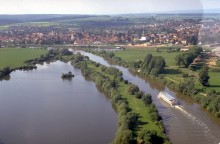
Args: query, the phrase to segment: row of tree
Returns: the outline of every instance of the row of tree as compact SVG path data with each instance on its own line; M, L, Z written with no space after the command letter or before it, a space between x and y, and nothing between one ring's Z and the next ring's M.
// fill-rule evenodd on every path
M132 112L130 112L130 109L126 100L122 98L118 89L118 84L121 80L122 75L120 71L114 68L109 68L104 66L100 66L100 65L94 62L85 60L82 55L78 54L77 53L77 57L75 54L73 61L72 59L72 63L75 67L76 66L81 69L83 75L88 77L94 81L99 89L100 89L109 96L111 97L113 104L115 104L117 108L119 115L118 129L114 140L113 143L118 144L125 144L134 143L134 135L132 131L135 129L138 123L138 115ZM88 64L91 64L96 67L100 67L102 71L102 73L93 70L88 67ZM110 79L107 75L112 74L114 77L114 79Z
M200 97L198 98L200 103L202 104L202 106L211 112L215 114L215 116L220 117L220 97L215 90L210 90L207 94L207 96L205 97Z
M119 90L119 86L124 85L128 90L128 94L133 95L138 99L142 99L146 106L151 107L150 109L150 113L149 114L156 123L159 119L160 118L155 118L156 116L155 115L159 116L155 106L152 103L151 95L145 95L141 92L137 86L130 83L126 80L123 80L122 75L122 71L121 73L118 69L111 67L106 67L95 62L89 61L82 58L81 58L79 62L78 60L74 60L76 57L75 55L72 63L74 65L80 66L79 67L84 75L88 77L94 81L99 89L100 89L109 96L111 97L113 104L115 104L117 108L118 112L118 128L115 139L114 139L113 143L116 144L124 144L137 143L136 134L135 132L139 125L139 116L130 109L127 101L123 98L121 94L122 94ZM140 136L139 140L145 143L147 143L152 142L150 141L156 142L154 138L158 139L162 139L162 140L161 144L163 142L163 138L157 136L157 135L158 134L153 131L149 130L148 132L152 135ZM92 65L96 67L97 67L98 71L94 69L87 65Z

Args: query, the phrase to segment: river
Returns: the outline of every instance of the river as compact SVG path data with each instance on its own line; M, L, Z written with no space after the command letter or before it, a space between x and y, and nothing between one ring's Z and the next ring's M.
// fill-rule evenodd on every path
M72 67L70 63L65 63L59 61L48 64L38 65L36 70L26 71L19 71L12 72L9 80L0 81L0 144L89 144L87 143L96 144L106 144L113 141L117 128L117 114L114 110L109 99L103 94L98 91L94 83L85 79L79 70ZM72 80L65 80L61 79L62 72L72 71L75 76Z
M95 55L90 53L79 51L84 55L88 56L92 60L100 63L106 66L112 66L117 68L123 72L123 78L137 85L142 91L146 93L151 93L153 101L157 107L159 112L163 119L167 134L173 144L219 144L220 140L220 119L215 117L205 110L191 98L175 92L166 87L149 80L141 78L138 76L133 74L126 68L119 66L110 64L101 57ZM178 99L181 103L182 109L176 109L171 107L167 104L156 97L160 91L165 91Z

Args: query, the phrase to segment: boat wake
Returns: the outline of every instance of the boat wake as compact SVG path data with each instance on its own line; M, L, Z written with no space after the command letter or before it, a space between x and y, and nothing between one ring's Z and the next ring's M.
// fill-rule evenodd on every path
M205 135L206 136L210 137L214 139L216 139L212 134L210 130L206 124L202 121L191 114L184 109L185 108L180 105L177 105L173 107L175 107L175 108L183 112L187 117L188 118L194 122L192 123L195 123L202 127L203 131Z

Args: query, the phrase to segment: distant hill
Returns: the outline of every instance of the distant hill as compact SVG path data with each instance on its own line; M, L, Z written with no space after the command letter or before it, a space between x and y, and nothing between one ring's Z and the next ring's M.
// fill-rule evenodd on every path
M204 13L216 13L220 14L220 8L218 9L208 9L204 10Z
M54 21L64 20L75 19L82 18L99 17L96 15L70 15L54 14L28 14L26 15L0 15L0 24L11 24L16 23L33 22L45 22L45 21L49 22Z
M201 16L208 15L213 16L211 15L216 15L220 16L220 8L218 9L208 9L192 10L187 10L171 11L162 11L154 12L142 13L128 14L124 14L112 15L115 16L131 16L135 17L133 16L139 17L160 16L165 16L163 15L170 16Z
M156 13L165 14L196 14L197 13L198 14L203 13L204 14L208 13L208 14L213 13L217 14L216 13L220 14L220 8L218 9L205 9L191 10L187 10L173 11L160 12L156 12Z

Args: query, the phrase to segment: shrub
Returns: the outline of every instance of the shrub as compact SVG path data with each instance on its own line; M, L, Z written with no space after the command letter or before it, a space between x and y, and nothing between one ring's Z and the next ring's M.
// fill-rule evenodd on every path
M143 96L142 99L142 100L146 106L148 106L152 103L152 99L150 94L147 94Z
M136 98L141 99L143 95L143 92L139 92L141 91L137 92L136 91L135 96Z
M138 93L139 89L136 85L132 84L131 84L128 89L128 93L132 95L134 95L137 91Z

